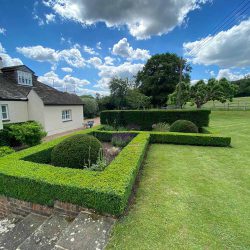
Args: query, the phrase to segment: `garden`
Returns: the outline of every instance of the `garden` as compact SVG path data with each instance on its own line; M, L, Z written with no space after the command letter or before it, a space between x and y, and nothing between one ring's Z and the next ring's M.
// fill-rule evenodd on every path
M0 193L6 196L44 205L52 206L56 200L79 205L94 210L99 213L121 216L128 207L128 203L132 190L148 149L149 144L178 144L206 146L229 147L231 142L230 137L212 133L202 127L208 127L210 111L202 110L182 111L106 111L101 113L101 119L102 125L94 128L85 130L25 149L1 158L0 163Z

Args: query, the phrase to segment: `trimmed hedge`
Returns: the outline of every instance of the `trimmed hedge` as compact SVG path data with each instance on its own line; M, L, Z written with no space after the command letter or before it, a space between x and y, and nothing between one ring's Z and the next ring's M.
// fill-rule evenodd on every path
M228 137L211 134L184 133L174 132L156 132L152 131L148 132L140 131L129 131L130 134L150 134L150 143L155 143L178 144L190 145L205 146L214 146L229 147L231 143L231 137ZM111 141L113 133L114 134L120 134L125 133L125 134L129 133L127 131L121 132L117 132L97 130L93 132L94 136L103 141L107 141L107 142Z
M92 208L101 213L107 213L115 215L121 215L125 210L134 182L143 159L149 142L149 134L139 134L127 145L104 171L99 172L84 170L56 167L50 165L24 161L33 156L37 161L39 152L45 155L57 144L65 138L61 138L13 154L0 159L0 194L18 199L40 204L49 205L53 205L54 201L58 200ZM94 128L76 133L88 133L93 132Z
M171 124L177 120L188 120L194 123L199 128L203 127L207 127L209 124L209 116L211 112L210 110L142 110L115 110L113 111L102 111L100 115L101 124L106 124L116 126L125 126L133 124L140 126L142 130L147 130L152 129L152 125L158 123L163 122Z
M174 122L170 127L169 131L172 132L191 133L198 133L199 131L198 127L192 122L187 120L178 120Z
M181 133L169 132L165 133L157 132L152 132L150 138L150 142L153 143L165 143L178 144L187 145L208 146L229 147L231 143L231 139L230 137L226 137L209 134L201 134L193 133L195 134L187 133Z

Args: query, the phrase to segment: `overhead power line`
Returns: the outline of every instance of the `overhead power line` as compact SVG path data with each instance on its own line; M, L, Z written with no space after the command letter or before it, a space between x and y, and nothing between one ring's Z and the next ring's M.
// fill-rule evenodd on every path
M189 54L189 55L193 56L196 54L210 42L217 33L225 29L230 26L233 22L240 20L245 13L246 13L249 8L250 10L250 0L244 0L228 15L222 20L222 22L217 24L214 28L211 34L199 45L188 52Z

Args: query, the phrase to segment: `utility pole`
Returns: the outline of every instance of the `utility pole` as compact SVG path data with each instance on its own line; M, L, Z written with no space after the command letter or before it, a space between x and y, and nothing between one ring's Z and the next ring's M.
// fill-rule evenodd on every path
M181 56L180 61L179 80L177 95L177 104L178 108L181 108L181 91L182 93L181 85L182 79L183 63L183 59Z

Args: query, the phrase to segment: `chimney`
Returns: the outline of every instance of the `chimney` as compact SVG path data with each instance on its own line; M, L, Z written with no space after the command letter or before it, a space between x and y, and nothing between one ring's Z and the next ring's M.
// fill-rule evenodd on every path
M0 71L1 73L1 69L3 68L3 60L1 56L0 59Z

